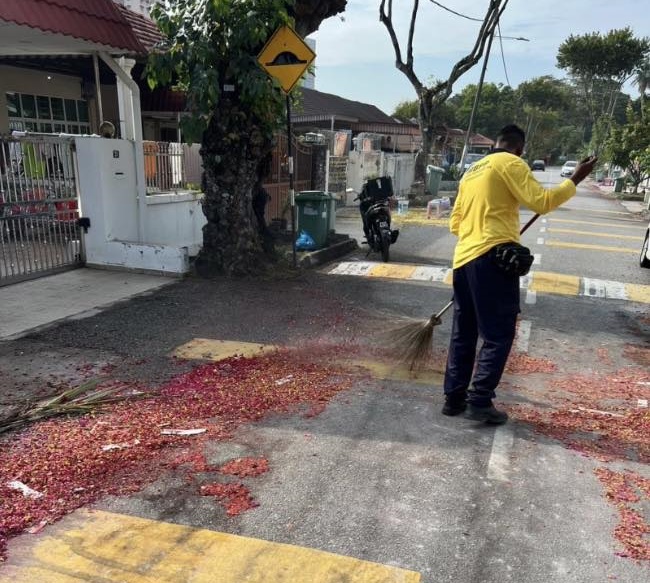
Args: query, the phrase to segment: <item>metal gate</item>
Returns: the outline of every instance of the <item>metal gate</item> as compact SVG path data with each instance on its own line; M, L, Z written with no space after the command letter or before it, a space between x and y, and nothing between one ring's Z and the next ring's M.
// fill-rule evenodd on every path
M267 219L271 220L276 219L287 218L290 212L288 200L289 196L289 182L288 143L286 134L280 134L276 136L277 140L276 146L273 151L270 174L265 182L264 187L271 197L266 210ZM294 189L296 193L311 189L312 183L312 147L299 143L294 136L292 143L294 162Z
M77 221L79 214L78 194L75 167L76 162L73 138L54 136L0 137L0 286L80 266L83 262L81 236Z

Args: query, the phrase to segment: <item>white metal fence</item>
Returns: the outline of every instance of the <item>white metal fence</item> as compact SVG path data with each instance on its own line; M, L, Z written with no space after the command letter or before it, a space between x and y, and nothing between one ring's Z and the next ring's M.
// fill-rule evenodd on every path
M201 184L202 164L199 152L200 146L196 144L189 145L181 143L145 141L143 145L145 165L145 175L148 194L154 194L192 190L199 190Z

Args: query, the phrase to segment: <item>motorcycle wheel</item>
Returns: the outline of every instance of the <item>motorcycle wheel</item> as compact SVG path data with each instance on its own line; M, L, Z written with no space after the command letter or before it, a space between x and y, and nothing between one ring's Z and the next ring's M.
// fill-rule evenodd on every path
M382 259L385 263L389 261L389 250L391 242L391 237L390 232L386 230L382 230L380 233L380 240L379 240Z

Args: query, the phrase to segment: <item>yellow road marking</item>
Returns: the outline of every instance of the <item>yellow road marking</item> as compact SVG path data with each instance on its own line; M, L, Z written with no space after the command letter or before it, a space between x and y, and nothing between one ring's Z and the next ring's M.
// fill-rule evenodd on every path
M646 227L640 222L630 220L629 222L633 223L634 221L635 225L623 225L610 223L600 222L596 222L576 220L562 219L552 218L548 220L554 223L564 223L584 225L597 226L602 226L614 228L631 229L645 229Z
M368 373L375 379L386 380L407 381L419 384L424 384L428 386L435 385L439 385L443 382L444 376L443 372L430 370L419 371L415 372L410 370L407 365L396 365L385 362L367 359L344 359L338 362L344 366L355 368L359 368Z
M378 277L400 279L407 279L414 273L418 266L399 264L392 264L388 263L386 264L379 264L372 268L368 273L369 276L374 277Z
M626 253L631 253L638 254L640 249L596 245L590 244L582 244L548 240L544 243L548 246L589 250L593 250L609 252Z
M559 228L548 228L547 231L554 233L563 233L589 236L605 238L624 239L629 240L642 241L644 237L638 236L623 235L608 233L603 233Z
M642 303L646 303L650 304L650 285L632 284L626 284L625 287L626 293L629 300Z
M574 212L594 212L598 213L617 214L628 215L631 214L627 211L616 211L600 209L584 209L580 208L580 209L579 209L570 208L566 209Z
M580 289L580 278L576 276L536 271L532 273L532 280L529 285L529 290L541 293L548 293L577 296Z
M171 354L179 358L194 360L212 360L217 361L236 356L243 356L247 357L260 355L263 352L267 352L277 350L277 346L254 343L196 338L189 342L175 349Z
M78 511L51 527L41 535L20 541L21 545L11 551L10 557L0 572L0 582L77 583L81 581L113 581L123 583L215 583L341 583L418 583L421 579L419 573L322 551L217 532L100 511Z
M216 362L234 356L256 356L265 352L277 350L278 346L211 339L197 338L175 349L172 353L176 357L194 360L204 360ZM414 372L409 370L405 364L367 359L343 358L335 361L344 368L351 369L360 369L374 378L385 380L405 380L429 385L440 383L442 379L442 373L438 371L427 370Z

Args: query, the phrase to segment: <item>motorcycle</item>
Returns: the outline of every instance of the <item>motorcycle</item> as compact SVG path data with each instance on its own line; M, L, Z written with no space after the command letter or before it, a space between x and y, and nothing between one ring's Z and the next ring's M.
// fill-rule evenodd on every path
M389 200L393 195L392 181L390 177L381 178L368 180L364 185L361 192L356 200L360 201L359 207L362 219L366 242L369 246L368 254L373 251L381 253L382 261L389 262L390 245L395 243L399 235L399 229L391 230L391 216Z

